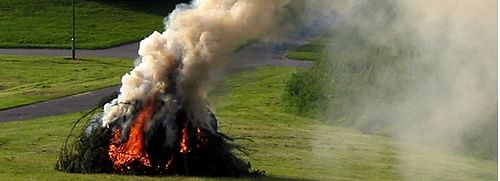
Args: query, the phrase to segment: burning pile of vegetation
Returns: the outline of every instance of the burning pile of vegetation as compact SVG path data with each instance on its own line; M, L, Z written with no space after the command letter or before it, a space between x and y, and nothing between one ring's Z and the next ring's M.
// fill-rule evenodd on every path
M84 116L90 118L84 130L79 134L70 134L61 151L56 169L63 171L77 173L111 173L145 175L187 175L210 176L256 176L264 174L259 170L252 171L249 163L237 157L232 151L241 147L229 142L230 138L219 132L200 127L195 127L189 119L189 115L183 110L179 110L174 114L162 116L155 115L155 110L163 106L157 104L152 99L141 106L140 110L127 122L116 122L108 127L102 127L98 125L99 114L92 113ZM217 119L210 113L213 126L217 126Z
M272 38L272 34L286 32L282 27L293 29L290 23L307 19L297 17L298 13L307 9L305 1L277 0L273 1L255 0L195 0L190 4L181 4L170 14L165 23L165 32L155 32L140 42L138 53L140 57L136 62L134 69L122 77L120 91L116 98L104 105L101 113L87 116L89 120L82 133L76 136L71 134L62 149L57 169L70 172L94 172L148 174L168 174L226 176L242 176L255 174L260 175L261 171L252 171L249 164L235 156L231 150L240 148L228 142L229 138L218 132L216 119L210 108L206 97L215 76L223 66L228 56L244 43L257 38ZM67 145L73 138L74 144Z

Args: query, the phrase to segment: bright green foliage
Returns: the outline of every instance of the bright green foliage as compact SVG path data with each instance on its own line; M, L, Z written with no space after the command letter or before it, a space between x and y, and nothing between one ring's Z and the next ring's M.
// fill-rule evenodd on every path
M16 106L34 103L59 97L71 95L97 89L119 84L121 76L130 70L132 63L130 60L123 59L103 58L88 58L76 60L71 60L60 57L11 56L5 55L0 55L0 79L2 80L0 86L0 109L3 109Z

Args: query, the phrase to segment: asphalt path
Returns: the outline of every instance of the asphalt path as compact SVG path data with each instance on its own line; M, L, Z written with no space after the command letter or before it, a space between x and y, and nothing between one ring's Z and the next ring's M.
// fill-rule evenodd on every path
M139 42L135 42L126 44L119 46L105 49L91 50L84 50L76 49L76 57L104 57L127 58L134 58L138 56ZM47 56L60 56L71 57L71 49L33 49L11 48L0 48L0 54L21 55Z
M228 57L228 63L221 72L222 75L228 75L265 66L298 67L308 67L313 63L306 61L290 60L283 57L285 53L305 43L309 38L293 38L292 40L284 41L279 43L265 42L257 42L243 48ZM58 115L72 113L91 109L97 106L105 96L107 97L119 90L119 85L98 90L70 96L55 99L47 101L0 111L0 122L22 120L33 118ZM136 60L139 42L136 42L112 48L98 50L77 50L77 57L107 57L126 58L132 60ZM0 49L0 54L29 55L58 56L71 56L71 50L65 49Z

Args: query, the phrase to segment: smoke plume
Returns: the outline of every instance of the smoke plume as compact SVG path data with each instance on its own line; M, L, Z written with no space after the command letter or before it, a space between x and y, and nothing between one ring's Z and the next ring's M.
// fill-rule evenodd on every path
M135 111L128 103L136 101L143 102L150 96L158 94L168 89L175 89L181 102L177 103L185 106L186 111L193 114L196 126L209 127L205 101L213 71L221 66L227 54L231 53L238 44L252 38L260 37L272 30L276 23L282 16L289 1L233 1L200 0L187 4L179 5L170 15L166 21L165 31L161 33L155 32L145 39L141 41L139 50L140 62L131 72L123 76L119 97L111 103L106 105L104 109L103 123L107 125L120 117L126 116Z
M312 20L313 15L324 14L329 11L324 10L319 13L313 13L312 8L304 5L308 4L302 1L282 0L267 1L263 0L196 0L189 4L180 4L165 20L165 31L161 33L155 32L140 42L139 54L141 58L133 70L122 77L122 84L118 98L105 105L102 120L104 126L124 117L128 117L137 110L135 104L144 104L149 97L163 95L163 99L174 107L181 105L185 110L191 114L194 126L211 127L208 123L210 119L207 110L206 96L210 88L210 84L214 77L214 72L220 71L227 58L236 48L250 39L279 37L293 31L295 27ZM175 92L176 101L172 101L171 95L164 92ZM333 9L333 7L327 6L322 9Z
M408 72L401 74L397 72L380 72L376 78L376 84L380 87L390 87L397 83L396 79L406 78L409 88L403 89L398 94L402 95L397 101L390 101L372 102L377 97L384 97L380 94L369 94L364 101L364 117L366 121L386 121L395 135L401 138L439 146L452 150L461 150L464 146L464 137L472 131L478 131L477 127L496 127L497 107L497 6L496 1L487 0L475 1L460 0L430 1L388 1L384 3L376 1L357 1L363 4L359 10L370 7L381 8L373 10L374 14L365 14L358 12L353 12L352 19L346 19L350 23L360 23L362 35L369 43L378 46L393 46L401 52L417 52L409 54L400 54L399 60L412 62ZM381 11L383 8L392 8L388 11ZM496 143L490 142L485 144L496 145ZM492 137L497 135L484 135Z
M331 65L330 72L324 72L319 68L318 72L329 74L332 80L324 80L325 89L334 93L325 93L332 97L326 107L326 111L321 110L332 122L355 127L369 133L379 133L397 138L402 144L397 144L397 162L394 166L397 175L409 180L433 180L437 178L425 178L433 173L454 174L456 167L447 163L437 163L443 158L436 154L427 160L424 155L416 155L416 148L428 151L438 147L441 153L449 155L453 152L484 159L497 160L498 75L497 14L497 1L489 0L470 1L464 0L445 0L441 1L419 0L350 0L340 22L335 25L336 33L344 33L350 36L340 36L340 40L353 44L342 46L337 41L326 47L324 60L332 62L320 65ZM314 135L319 147L330 139L320 132L325 128L318 128L318 133ZM377 148L381 145L367 145L371 148ZM322 23L328 24L331 20L325 19ZM319 157L324 156L321 151L317 151ZM370 84L359 85L362 81ZM372 75L372 77L361 77L365 75ZM367 155L358 155L361 159ZM339 144L332 141L332 145ZM345 53L348 57L340 54Z
M399 173L406 179L434 179L415 175L415 168L423 169L421 165L433 165L426 168L438 173L451 173L450 168L420 159L407 151L416 149L408 143L417 143L425 148L438 148L475 157L497 160L498 91L497 12L497 1L487 0L474 1L458 0L431 1L427 0L414 1L380 0L352 0L350 8L337 28L348 27L359 35L365 44L352 45L352 48L381 47L389 52L394 60L391 64L380 63L369 71L374 71L373 83L356 91L355 118L353 125L365 131L387 134L396 138L403 143L399 145L401 165L397 167ZM334 112L339 106L331 103L328 112ZM355 56L350 61L357 61ZM337 77L343 75L336 73ZM320 134L318 139L322 139Z
M408 87L397 93L398 99L383 100L387 93L378 91L366 92L359 96L361 103L361 121L390 128L390 133L402 140L411 140L426 144L436 145L452 150L465 148L464 141L470 132L478 133L485 127L496 127L497 105L497 2L492 0L469 1L465 0L445 0L441 1L419 0L400 1L392 0L340 0L336 1L258 0L197 0L189 4L179 5L166 19L164 33L155 32L141 42L139 52L140 60L134 69L122 78L122 85L118 98L105 105L102 120L104 126L137 112L135 104L146 104L148 97L162 95L162 99L174 108L181 105L190 114L194 126L210 128L206 97L215 72L220 70L227 61L227 57L240 45L251 39L280 37L294 30L297 26L306 25L317 27L331 27L337 25L334 21L342 17L343 24L356 27L363 39L373 46L383 46L398 51L411 53L401 54L399 60L412 63L407 65L411 71L404 73L388 70L376 73L374 87L392 87L404 80L409 80ZM177 99L173 100L170 94L162 94L173 90Z

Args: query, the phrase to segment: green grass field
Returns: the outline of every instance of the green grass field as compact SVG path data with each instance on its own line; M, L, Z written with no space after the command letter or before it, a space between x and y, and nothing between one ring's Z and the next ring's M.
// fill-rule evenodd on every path
M119 84L120 77L131 69L133 63L129 60L124 59L102 58L88 58L77 60L68 60L61 57L48 57L20 56L0 55L0 79L2 80L0 86L0 109L39 102L59 97L66 96L106 87Z
M357 131L324 124L319 121L283 112L282 94L287 81L292 74L300 70L289 68L276 68L268 67L235 75L218 84L210 98L219 119L220 130L230 136L249 138L254 142L242 140L237 141L246 147L251 154L247 158L255 168L265 170L269 180L315 179L320 180L399 180L403 179L414 180L497 180L497 162L463 157L451 153L420 146L400 143L391 138L366 134ZM0 123L0 179L5 180L170 180L235 180L231 178L167 177L142 177L105 174L74 174L62 173L54 170L59 148L73 123L83 113L75 113L70 115L42 118L25 121ZM251 180L251 178L244 178L241 180Z
M286 58L298 60L302 60L317 61L321 59L321 53L317 53L324 51L325 47L325 43L322 42L329 40L325 37L321 37L321 38L316 39L309 42L303 45L292 51L288 52L285 56Z
M147 36L156 30L160 32L163 28L163 19L174 7L179 0L168 0L162 1L150 0L146 1L132 0L123 1L119 0L77 0L76 13L76 27L77 47L91 49L108 47L139 40ZM72 8L70 0L1 0L0 5L0 47L16 47L29 48L33 47L54 48L67 48L71 47L71 38Z
M308 42L297 48L287 53L285 57L290 59L312 61L318 61L326 59L324 58L331 59L331 55L336 55L343 56L344 59L349 58L361 58L381 56L387 56L391 55L391 52L387 52L383 47L372 47L366 44L360 35L356 34L354 30L348 28L342 27L338 27L331 32L325 33L321 36ZM364 51L368 49L371 51ZM364 49L360 49L361 46Z

